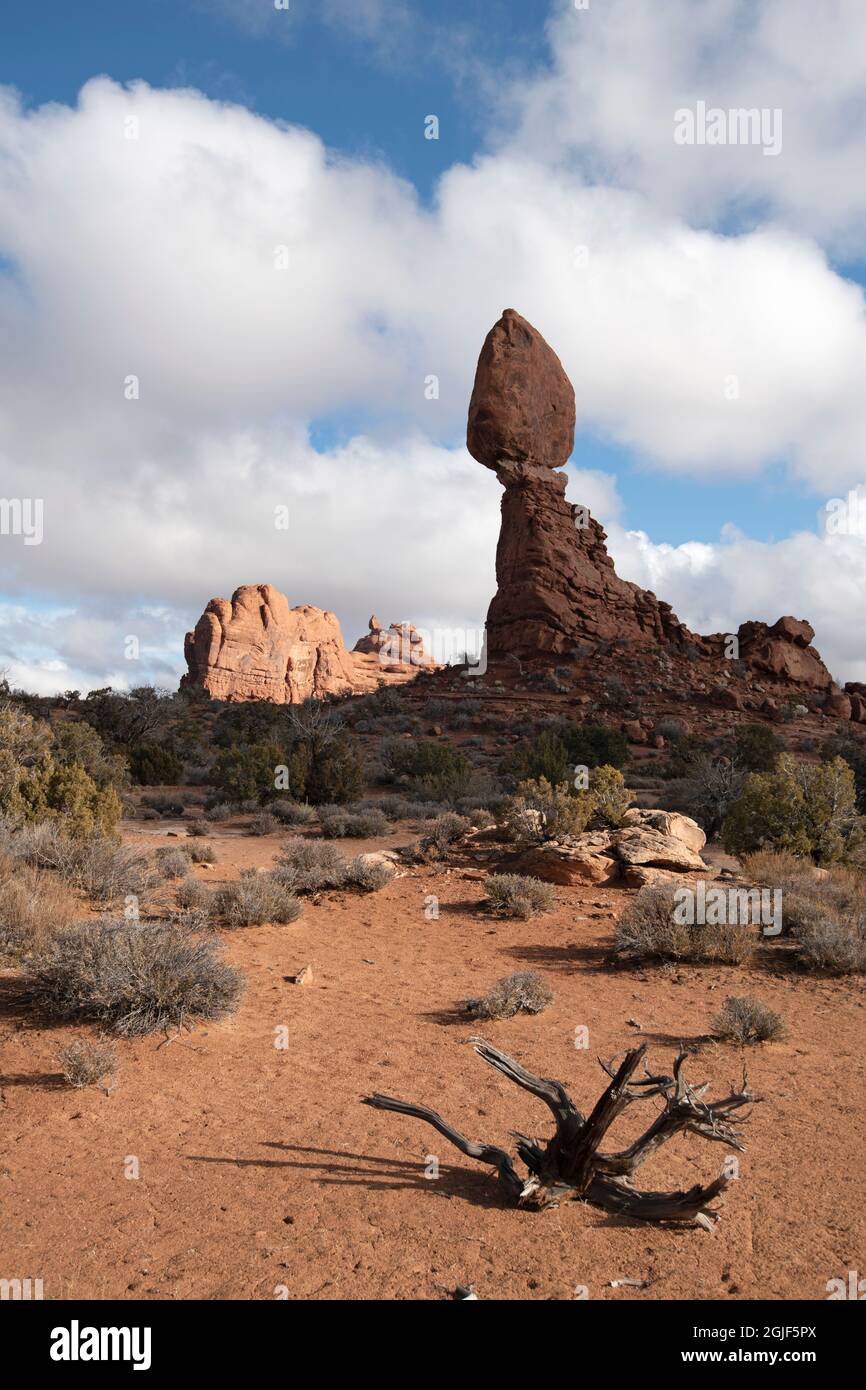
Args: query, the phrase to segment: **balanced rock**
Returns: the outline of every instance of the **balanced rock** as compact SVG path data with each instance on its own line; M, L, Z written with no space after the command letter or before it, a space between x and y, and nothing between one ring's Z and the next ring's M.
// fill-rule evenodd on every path
M486 625L486 658L498 677L520 678L524 661L563 658L592 661L596 673L611 652L610 675L621 678L621 652L628 649L634 670L664 667L666 683L704 691L710 702L735 711L760 707L749 685L767 682L784 702L809 691L830 696L826 711L832 717L866 719L866 704L861 691L840 692L812 644L813 630L805 620L784 616L774 624L747 622L738 629L739 653L730 651L730 634L697 635L685 627L666 602L618 576L606 548L606 533L586 508L566 502L566 476L561 471L574 447L575 395L559 358L537 330L513 309L507 309L488 334L478 360L467 425L467 448L478 461L495 472L503 487L501 528L496 557L497 592L490 605Z

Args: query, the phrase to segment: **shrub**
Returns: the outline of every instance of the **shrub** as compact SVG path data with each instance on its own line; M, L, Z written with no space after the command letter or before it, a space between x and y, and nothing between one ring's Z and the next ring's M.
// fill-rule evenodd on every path
M376 801L375 806L391 821L397 821L411 818L413 814L412 809L420 804L425 805L427 803L415 803L400 795L393 794L383 796ZM413 813L417 815L417 809Z
M27 959L24 980L31 1001L47 1017L60 1020L91 1019L126 1037L144 1035L173 1025L181 1028L192 1017L219 1019L236 1010L243 991L243 976L221 958L217 941L194 937L174 924L151 923L132 926L124 922L100 921L86 923L58 933L45 950Z
M622 825L625 814L632 800L632 792L625 787L623 775L619 770L611 766L604 765L591 770L589 777L589 799L591 803L589 822L591 827L616 827Z
M128 778L126 763L121 755L108 752L96 730L84 721L65 719L52 725L52 754L55 765L66 767L74 765L80 765L98 787L112 786L119 791L126 785Z
M475 1019L493 1020L509 1018L521 1011L532 1014L540 1013L552 1002L553 994L541 976L534 971L518 971L497 981L487 994L480 998L467 1000L465 1006Z
M289 924L297 919L301 911L301 906L289 885L275 876L251 869L243 871L238 881L220 886L215 892L213 901L215 913L231 928L257 926L266 923Z
M587 828L593 809L593 803L587 795L574 794L568 784L551 785L544 777L537 781L526 781L519 784L516 795L506 802L503 824L504 832L508 838L518 842L559 839L569 835L577 835Z
M857 814L853 771L841 757L823 765L798 762L791 754L780 755L776 769L769 773L752 773L747 778L741 795L731 808L725 820L722 833L723 844L729 852L740 855L764 848L786 850L799 855L811 855L818 863L831 863L852 857L862 847L863 835L860 818Z
M256 836L263 836L275 833L280 827L280 823L276 817L266 812L255 815L249 827L249 833Z
M694 963L741 964L747 962L755 949L755 936L749 926L741 924L703 925L692 926L677 920L675 914L677 889L673 884L643 887L635 899L625 910L617 923L614 950L619 956L634 960L688 961Z
M337 846L330 842L311 840L300 837L291 837L285 843L275 862L274 875L299 893L311 893L325 889L342 887L346 880L347 865Z
M488 905L495 911L507 916L525 920L548 911L555 905L555 894L551 885L535 878L512 874L497 874L488 877L485 884L485 894Z
M70 878L90 897L99 903L110 904L127 895L139 895L154 886L160 876L146 855L119 845L113 841L95 837L78 846Z
M471 821L465 817L452 812L446 812L433 819L424 840L426 846L434 846L438 849L443 850L460 840L471 828Z
M524 780L536 781L545 780L553 786L569 781L573 774L566 745L557 732L548 729L540 732L531 740L512 749L500 763L502 773Z
M808 969L825 971L835 974L861 973L866 971L866 932L862 921L852 921L843 917L833 918L829 913L827 916L802 925L797 933L802 963Z
M66 895L57 881L45 873L28 865L24 866L5 856L0 856L0 958L6 958L13 962L44 943L55 929L69 925L70 913Z
M183 816L185 810L184 803L178 796L161 795L148 795L142 797L142 805L157 811L161 816L179 818Z
M840 755L851 767L854 777L858 813L866 813L866 740L846 732L831 735L823 744L821 750L822 761L831 762Z
M621 769L629 759L628 739L620 730L604 724L584 724L567 728L564 734L564 740L571 767L585 766L591 769L605 765Z
M238 803L250 800L258 804L274 797L277 769L287 763L287 755L283 748L272 742L262 740L251 744L233 745L224 749L218 754L211 771L211 785L222 800Z
M382 861L366 855L360 855L353 859L346 865L345 880L346 885L355 887L364 892L379 891L390 883L395 875L394 867L386 861Z
M210 833L212 827L207 819L200 817L191 822L187 827L187 835L191 837L203 837Z
M159 743L140 743L132 747L129 752L129 768L133 781L141 785L160 786L178 784L182 779L184 770L182 761L172 743L168 742Z
M178 908L183 912L190 912L201 913L206 919L210 915L213 905L213 889L192 877L188 877L178 885L175 891L175 901Z
M223 802L218 802L209 806L207 816L210 821L216 823L222 823L231 818L236 814L233 808L229 803Z
M766 1005L748 996L727 998L723 1007L713 1021L713 1033L723 1040L746 1045L781 1039L785 1034L785 1027L781 1016Z
M436 742L412 739L388 742L383 749L383 762L393 779L406 778L411 785L437 800L450 802L467 793L473 774L471 762L459 749L443 741Z
M311 823L316 817L315 808L306 803L299 803L284 799L280 799L271 803L269 807L270 812L283 824L292 825L302 825Z
M339 808L320 809L319 816L323 834L330 838L369 838L384 835L388 830L388 821L380 811L371 810L354 812Z
M57 1058L64 1076L69 1084L77 1089L97 1084L105 1077L113 1078L116 1072L117 1064L116 1051L110 1043L81 1040L75 1040L58 1049Z
M189 873L190 857L183 849L171 847L161 847L156 852L156 866L161 878L168 880L172 880L184 877Z
M785 743L768 727L758 724L741 725L735 730L733 738L733 755L738 764L747 772L763 773L772 771L775 767L779 756L785 749Z
M199 844L197 843L190 846L187 852L192 862L196 864L203 863L211 864L217 862L217 856L214 847L210 844Z

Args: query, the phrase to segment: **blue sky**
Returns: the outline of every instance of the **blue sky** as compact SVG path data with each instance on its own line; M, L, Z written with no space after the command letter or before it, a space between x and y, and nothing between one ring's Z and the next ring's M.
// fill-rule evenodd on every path
M0 118L0 323L8 344L3 471L42 478L47 514L65 518L39 551L4 550L0 659L39 685L41 667L69 666L69 684L122 676L121 634L139 628L157 678L182 670L181 638L209 597L247 582L275 582L295 601L335 607L351 642L366 610L428 623L481 622L491 589L497 489L461 452L472 366L486 328L508 304L532 317L560 353L576 386L579 420L569 494L601 515L620 571L669 598L685 620L704 630L792 610L811 617L839 670L860 671L851 613L866 612L860 542L828 555L816 519L829 498L860 486L865 433L860 382L866 363L866 196L860 190L865 143L866 15L853 0L818 19L807 0L596 0L580 15L566 0L291 0L285 13L268 0L143 0L133 5L5 2L0 86L15 91ZM674 108L699 100L782 108L786 142L778 160L749 149L675 150L670 133ZM269 502L287 492L303 520L288 554L255 530ZM107 399L109 381L141 368L143 393L135 418ZM286 282L255 278L283 234L296 257ZM362 547L356 532L380 518L397 545ZM143 122L140 145L110 144L129 111ZM441 376L441 401L425 408L419 385L429 371ZM588 239L590 271L572 273L570 248ZM729 372L738 379L738 405L720 404ZM428 114L439 117L439 140L422 138ZM87 480L82 498L66 494L72 476Z
M413 5L415 25L410 36L396 36L394 49L382 39L321 18L319 0L291 0L288 12L277 12L267 0L247 6L227 4L173 0L142 0L119 11L114 0L89 0L83 7L50 0L36 7L27 0L5 0L0 82L17 87L29 107L55 100L72 105L86 80L103 72L123 84L140 78L157 87L193 87L220 101L238 102L267 117L299 124L316 131L333 150L383 161L414 186L425 203L435 198L437 180L452 164L469 161L487 142L488 101L479 98L468 61L473 52L504 71L527 72L549 60L546 5L505 0L438 0L437 5ZM627 525L648 530L658 541L712 540L725 522L758 539L775 539L797 528L812 528L821 496L786 476L783 462L764 483L678 479L675 500L660 486L655 461L592 433L577 434L574 459L578 466L616 473ZM312 438L326 447L366 424L361 414L317 422ZM431 111L441 119L439 141L418 140L418 126Z

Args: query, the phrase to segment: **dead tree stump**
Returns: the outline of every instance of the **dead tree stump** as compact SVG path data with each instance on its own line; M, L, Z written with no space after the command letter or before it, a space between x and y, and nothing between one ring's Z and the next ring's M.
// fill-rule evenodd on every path
M709 1083L692 1087L682 1074L688 1050L676 1055L671 1075L651 1075L644 1062L647 1044L627 1052L621 1061L599 1062L611 1081L587 1118L580 1114L561 1082L536 1076L481 1038L473 1040L478 1055L510 1080L545 1103L554 1117L555 1133L546 1144L515 1133L517 1153L530 1174L522 1180L509 1153L492 1145L466 1139L432 1109L375 1093L361 1102L375 1108L412 1116L431 1125L466 1156L495 1167L503 1194L511 1204L539 1210L578 1198L613 1213L649 1221L697 1224L711 1230L719 1214L710 1204L724 1192L731 1180L724 1173L706 1186L698 1184L685 1191L659 1192L636 1189L632 1181L641 1164L677 1133L688 1132L737 1150L744 1149L739 1132L728 1118L753 1100L744 1072L742 1087L711 1103L703 1099ZM627 1148L617 1152L601 1152L600 1145L613 1122L631 1103L655 1097L665 1104L651 1125ZM644 1076L633 1081L634 1072L643 1063Z

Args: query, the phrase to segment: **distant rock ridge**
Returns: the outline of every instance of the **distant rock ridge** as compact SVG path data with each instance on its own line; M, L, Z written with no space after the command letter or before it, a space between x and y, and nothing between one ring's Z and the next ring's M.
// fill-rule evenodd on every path
M348 694L372 693L381 684L400 684L414 678L422 668L431 667L419 635L411 624L394 624L388 629L372 628L352 653L346 648L336 614L308 605L290 606L286 596L270 584L240 586L229 601L215 597L207 605L194 630L185 636L185 653L188 669L180 686L204 688L214 700L234 701L257 700L281 704Z
M596 656L601 664L612 647L621 651L610 663L610 675L629 676L622 666L621 649L632 652L636 670L652 651L678 663L679 671L667 673L672 682L678 676L726 708L757 708L800 693L820 694L826 714L866 721L866 690L851 686L842 692L811 643L815 633L807 621L785 616L773 624L744 622L735 634L696 635L686 627L663 600L618 576L606 547L606 533L586 508L567 503L564 467L574 447L575 393L557 355L533 326L513 309L507 309L488 334L479 358L468 416L467 445L474 458L495 472L503 487L501 528L496 557L497 592L490 605L486 621L487 662L500 676L540 657L565 659Z

